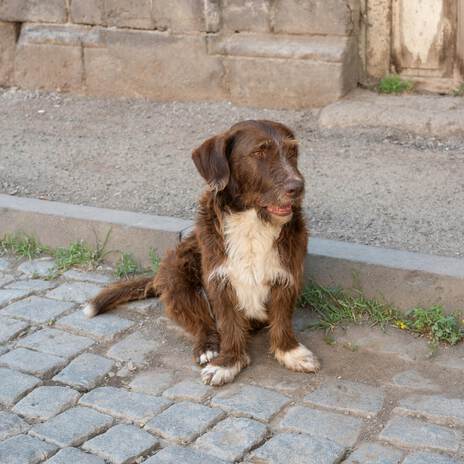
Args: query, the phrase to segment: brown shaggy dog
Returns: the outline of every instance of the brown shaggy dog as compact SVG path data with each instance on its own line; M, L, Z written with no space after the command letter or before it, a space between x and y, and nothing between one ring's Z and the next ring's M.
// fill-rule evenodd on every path
M117 283L106 288L89 303L84 311L89 318L124 302L159 295L165 306L167 314L195 338L194 353L197 362L205 366L201 374L204 384L221 385L230 382L250 362L247 353L247 339L251 328L259 324L268 325L271 349L278 361L288 368L296 371L313 372L319 368L318 361L310 351L296 340L292 327L292 314L301 284L308 235L301 208L305 182L297 167L298 147L293 132L282 124L263 120L239 122L226 132L205 141L192 155L196 167L209 186L200 199L194 233L186 238L164 258L155 278L143 278Z

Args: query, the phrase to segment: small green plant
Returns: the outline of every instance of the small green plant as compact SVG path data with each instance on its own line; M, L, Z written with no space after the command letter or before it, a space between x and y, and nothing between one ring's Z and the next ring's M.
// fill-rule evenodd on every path
M12 234L6 234L0 241L0 256L8 253L16 255L20 257L31 259L41 256L45 253L50 252L49 248L41 244L34 236L20 232Z
M130 253L121 253L120 257L116 264L114 275L119 278L128 278L132 276L141 272L140 268L138 264Z
M464 82L453 91L453 96L458 97L464 97Z
M354 290L346 292L338 288L326 288L313 283L304 288L299 301L300 305L311 308L320 316L319 320L313 323L309 328L324 329L328 335L337 327L350 323L359 324L366 323L382 327L393 326L401 330L406 330L426 336L430 341L433 348L442 342L452 345L464 340L464 322L461 315L457 313L446 315L441 306L433 306L429 308L415 308L405 314L389 304L365 297L360 291Z
M152 272L156 274L158 271L160 263L160 258L158 255L156 250L152 248L149 251L149 255L151 263L151 268Z
M93 266L95 262L95 252L89 245L82 241L71 243L68 247L61 247L56 249L53 254L54 256L57 270L61 272L66 270L74 266Z
M393 74L392 75L388 75L381 79L378 85L378 89L379 93L388 94L399 94L411 91L414 86L413 82L403 79L399 75Z

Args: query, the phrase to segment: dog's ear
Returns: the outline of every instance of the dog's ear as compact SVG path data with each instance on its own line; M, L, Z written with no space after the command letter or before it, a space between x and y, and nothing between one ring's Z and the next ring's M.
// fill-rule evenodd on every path
M193 151L192 158L197 169L201 175L207 182L213 191L223 191L229 182L230 176L230 171L229 164L226 153L227 139L225 135L218 135L207 140L199 147Z

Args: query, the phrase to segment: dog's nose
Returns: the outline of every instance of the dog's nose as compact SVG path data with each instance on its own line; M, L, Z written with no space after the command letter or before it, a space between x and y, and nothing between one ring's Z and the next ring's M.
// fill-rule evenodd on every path
M286 183L284 187L286 195L290 197L296 197L302 193L304 186L304 185L303 181L299 179L293 178Z

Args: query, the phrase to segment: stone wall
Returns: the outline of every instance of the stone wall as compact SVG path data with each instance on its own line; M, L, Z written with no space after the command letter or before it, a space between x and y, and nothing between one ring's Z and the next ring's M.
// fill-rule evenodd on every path
M358 38L360 7L357 0L3 0L0 4L0 85L14 85L23 88L67 91L89 95L144 97L160 100L231 100L235 103L271 107L299 107L320 106L337 99L357 85L359 70Z

